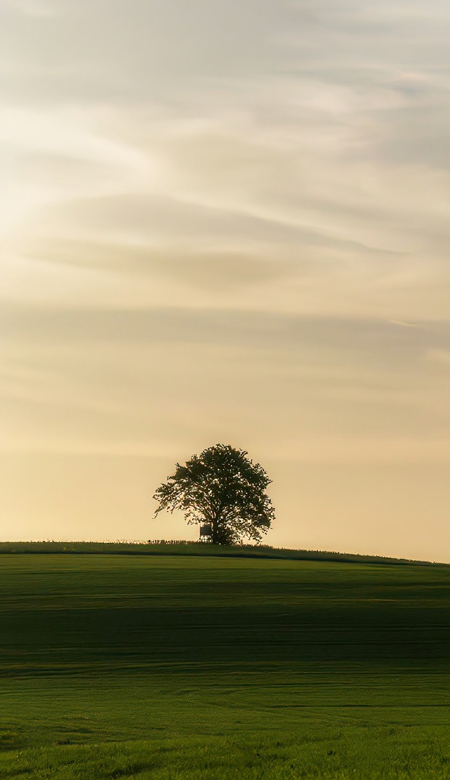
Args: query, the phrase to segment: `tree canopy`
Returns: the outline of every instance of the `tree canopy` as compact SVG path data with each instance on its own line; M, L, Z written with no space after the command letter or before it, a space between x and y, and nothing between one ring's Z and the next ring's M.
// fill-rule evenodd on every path
M155 491L154 498L159 504L154 516L164 509L168 511L181 510L188 524L206 524L209 528L209 540L215 544L231 544L238 543L247 538L258 542L270 527L275 515L271 501L265 490L271 482L261 465L250 460L246 451L222 444L217 444L204 450L199 456L193 455L184 466L177 463L175 473Z

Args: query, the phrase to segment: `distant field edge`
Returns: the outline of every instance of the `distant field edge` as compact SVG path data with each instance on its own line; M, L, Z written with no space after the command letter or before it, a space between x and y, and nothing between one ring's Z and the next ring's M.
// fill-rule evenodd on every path
M31 554L138 555L142 556L169 555L225 557L325 561L360 563L364 564L450 566L449 563L416 560L411 559L326 551L278 548L262 545L214 546L206 543L185 541L137 542L77 542L42 541L30 542L18 541L16 542L0 542L0 554Z

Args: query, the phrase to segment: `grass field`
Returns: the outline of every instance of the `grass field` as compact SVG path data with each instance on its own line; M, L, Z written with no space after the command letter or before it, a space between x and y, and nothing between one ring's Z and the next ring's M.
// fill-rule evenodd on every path
M332 780L450 778L450 567L442 566L398 565L192 555L72 555L52 553L0 555L0 779L102 780L108 778L151 778L161 780L326 778Z
M126 542L57 542L53 541L25 542L15 542L0 542L0 554L65 554L70 555L87 554L141 555L177 555L227 557L280 559L289 560L334 561L364 563L385 563L391 565L418 564L433 565L430 561L419 561L337 552L276 548L265 545L212 546L208 544L190 541Z

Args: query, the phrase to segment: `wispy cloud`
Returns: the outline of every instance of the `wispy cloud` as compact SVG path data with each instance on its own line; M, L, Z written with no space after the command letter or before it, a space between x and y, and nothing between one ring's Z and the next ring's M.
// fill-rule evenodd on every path
M5 5L14 11L16 11L28 17L35 17L39 18L51 16L55 11L55 6L53 0L44 1L46 0L5 0Z

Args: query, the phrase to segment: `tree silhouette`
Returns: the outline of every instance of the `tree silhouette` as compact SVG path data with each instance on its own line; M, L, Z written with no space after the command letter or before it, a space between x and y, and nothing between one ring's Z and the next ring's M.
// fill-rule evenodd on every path
M239 543L244 537L257 541L268 531L275 516L271 500L264 490L271 482L263 468L249 459L246 451L221 444L217 444L204 450L199 456L195 455L183 466L177 463L175 474L167 479L156 491L153 497L159 502L154 518L163 510L169 511L182 510L188 524L207 524L208 528L208 537L213 544L228 544Z

